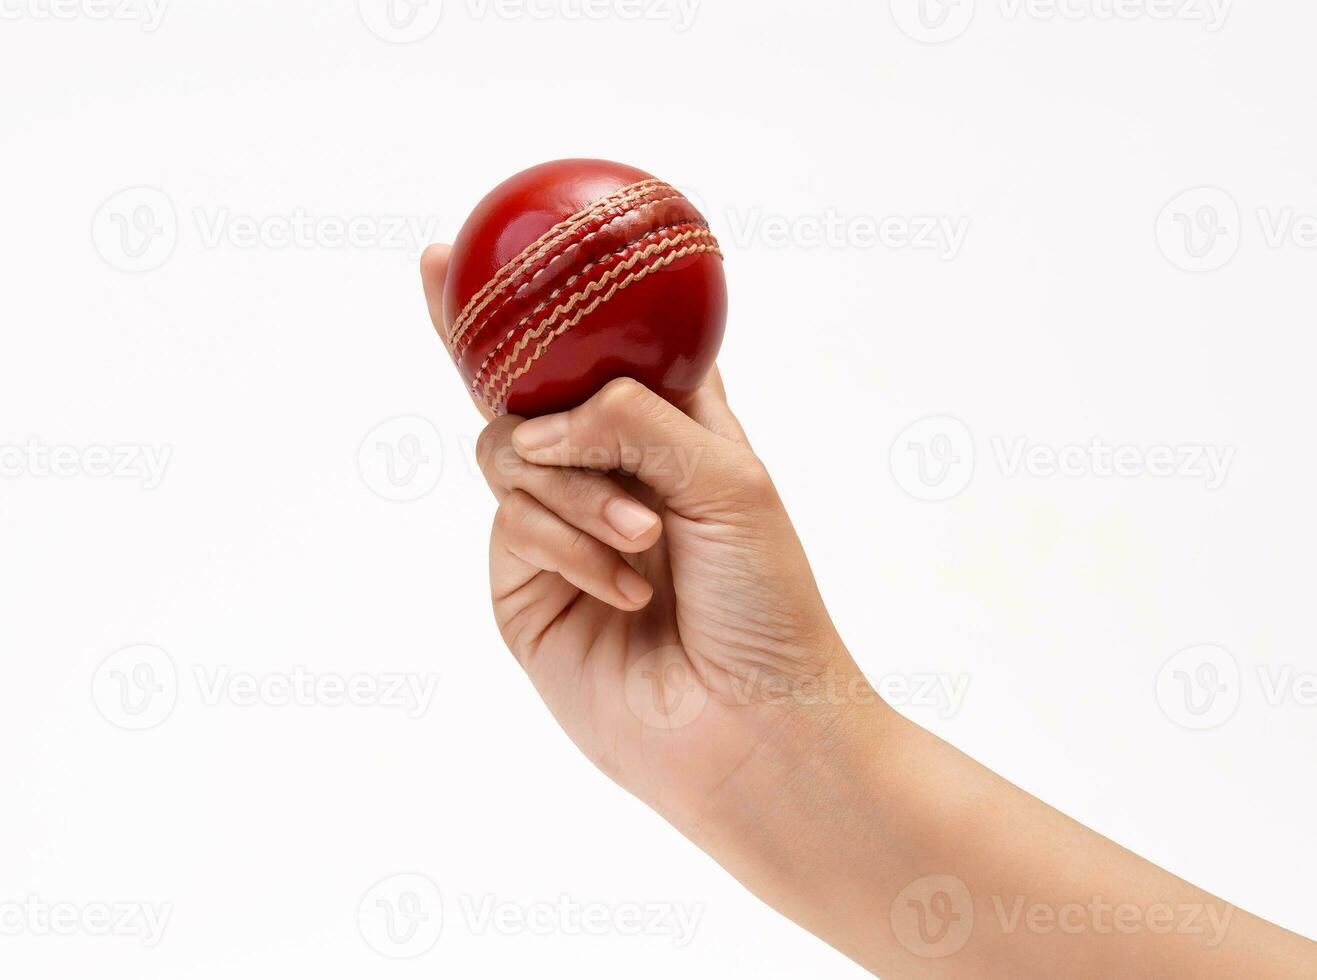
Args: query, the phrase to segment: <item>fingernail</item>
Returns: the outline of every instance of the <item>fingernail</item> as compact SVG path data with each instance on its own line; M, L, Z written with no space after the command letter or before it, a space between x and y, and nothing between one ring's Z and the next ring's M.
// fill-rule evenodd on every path
M618 574L616 584L624 596L631 602L638 605L648 602L653 593L652 587L641 575L629 566L625 566Z
M659 520L658 515L637 502L626 498L614 498L604 507L604 516L608 524L619 534L629 540L635 540L650 530Z
M531 451L549 448L563 441L567 433L567 420L564 414L555 414L525 421L515 429L512 435L513 442L520 448Z

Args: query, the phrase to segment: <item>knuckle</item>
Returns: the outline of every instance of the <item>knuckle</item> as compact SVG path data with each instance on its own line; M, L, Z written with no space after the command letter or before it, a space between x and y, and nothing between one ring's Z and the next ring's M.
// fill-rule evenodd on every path
M506 535L510 528L510 509L507 505L507 499L506 496L497 509L493 521L492 532L494 537L498 538Z
M510 431L504 423L504 419L500 418L488 424L482 429L477 438L476 445L477 458L482 462L490 458L503 445L508 441Z
M504 497L496 512L494 520L494 530L496 534L509 534L524 529L534 512L533 498L522 490L513 490Z
M735 463L735 482L737 487L746 498L756 502L771 500L776 492L771 476L762 461L752 453L746 452Z
M584 562L588 561L596 556L595 540L587 533L581 530L573 528L570 540L567 544L567 552L575 561Z
M620 415L632 413L645 406L648 400L653 397L652 393L636 380L629 378L618 378L608 383L596 397L597 408L607 417L616 417Z
M569 469L562 472L561 477L560 490L564 503L579 507L590 504L600 497L598 482L593 475L581 470Z
M487 424L477 437L476 448L477 457L482 466L497 448L500 440L498 425L498 421Z
M509 423L506 416L487 425L477 437L476 448L477 463L481 471L490 482L497 482L498 478L508 476L515 467L516 454L511 445L511 433L519 419Z

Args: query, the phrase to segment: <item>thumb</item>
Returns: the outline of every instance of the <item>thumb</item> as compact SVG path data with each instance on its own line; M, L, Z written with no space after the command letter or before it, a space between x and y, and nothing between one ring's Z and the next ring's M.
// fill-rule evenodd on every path
M775 498L771 482L759 459L744 445L714 433L636 381L621 378L608 384L589 400L571 411L524 421L511 435L513 447L524 460L538 465L625 471L656 491L670 510L692 519L718 517L745 512L748 504Z
M680 407L704 427L731 441L749 446L749 441L742 426L729 406L725 388L716 364L711 369L701 385Z

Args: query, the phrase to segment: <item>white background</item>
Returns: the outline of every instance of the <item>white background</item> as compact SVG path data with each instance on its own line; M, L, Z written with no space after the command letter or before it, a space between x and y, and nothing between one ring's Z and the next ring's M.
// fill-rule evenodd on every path
M1068 18L1002 0L917 9L917 2L701 2L689 24L668 4L640 21L618 0L590 20L573 0L499 11L457 0L420 10L415 43L393 43L381 3L174 0L159 22L99 18L96 0L51 15L51 0L3 0L0 42L0 814L0 972L7 977L855 977L862 971L760 904L665 824L594 771L560 734L501 645L488 610L484 551L493 504L471 462L479 422L427 321L415 270L419 243L451 237L476 199L508 174L546 158L592 155L629 161L691 190L726 248L733 309L721 362L734 403L787 500L845 641L874 680L968 682L962 701L903 702L902 710L1043 799L1194 882L1297 931L1317 935L1314 823L1317 710L1298 678L1317 669L1313 615L1313 302L1317 137L1311 124L1317 8L1287 0L1239 2L1218 22L1205 3L1070 3ZM300 669L323 678L406 675L434 695L412 706L291 702L208 686L218 676L277 680ZM531 907L565 898L620 923L631 904L678 906L701 916L689 944L654 929L582 935L556 910L535 929L490 925L470 909ZM23 907L166 904L164 935L50 935ZM370 946L376 883L400 872L421 902L412 959L385 959ZM1232 453L1225 479L1136 472L1156 447ZM958 249L901 240L930 219L965 232ZM1097 440L1134 461L1120 477L1077 453ZM134 475L101 475L99 446L136 463ZM168 455L158 481L141 468L146 452ZM410 240L388 230L401 217L426 230ZM1047 475L1047 454L1063 454L1069 474ZM303 217L312 231L289 240L279 231ZM1034 465L1013 467L1020 446L1037 447Z

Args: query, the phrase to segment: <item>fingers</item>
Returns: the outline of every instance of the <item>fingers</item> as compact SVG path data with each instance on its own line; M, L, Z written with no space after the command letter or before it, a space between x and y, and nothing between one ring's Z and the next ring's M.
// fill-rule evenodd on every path
M427 247L421 256L420 267L423 288L431 320L440 337L447 343L448 339L446 326L443 317L443 294L451 246L437 243Z
M545 466L572 467L630 472L657 492L673 510L691 519L741 507L749 500L767 499L773 492L765 470L749 449L709 430L634 380L622 379L609 384L583 405L571 411L522 422L512 433L512 444L523 460Z
M528 569L555 573L572 586L619 610L636 611L646 606L654 594L651 585L614 550L563 520L526 492L514 489L503 498L496 516L491 544L491 574L496 596L514 591L526 583Z
M493 422L482 432L477 444L477 460L495 496L501 501L511 492L524 491L568 524L613 548L626 553L638 553L647 550L657 542L663 530L659 516L634 498L608 476L587 470L539 466L522 459L511 446L511 434L523 420L515 416L506 416Z
M427 247L423 253L420 262L420 270L423 288L431 320L436 331L447 347L448 341L448 334L443 311L444 288L451 251L451 245L435 243ZM468 395L487 422L496 416L469 390Z
M727 399L725 386L721 376L720 370L715 363L711 368L702 385L700 390L709 390L726 405Z
M706 428L727 439L745 446L749 445L745 432L728 405L725 389L718 369L715 364L700 386L683 406L684 411Z

